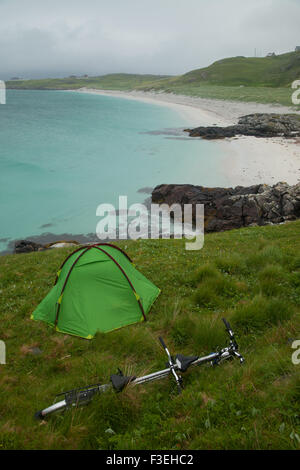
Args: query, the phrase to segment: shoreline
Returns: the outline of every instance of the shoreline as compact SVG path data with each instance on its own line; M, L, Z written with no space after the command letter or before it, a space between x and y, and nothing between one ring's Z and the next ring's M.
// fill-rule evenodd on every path
M126 99L133 100L156 105L166 107L182 115L189 124L192 120L196 126L199 121L205 119L204 123L208 120L214 120L214 118L209 111L205 112L201 109L186 103L178 103L172 100L167 100L168 94L164 93L156 93L133 91L127 91L129 92L121 91L103 90L82 88L77 90L68 90L72 92L83 93Z
M221 157L218 161L226 183L221 187L249 186L259 184L267 184L271 186L279 182L286 182L290 185L294 185L300 182L300 139L268 138L261 138L241 136L210 142L215 146L219 146ZM225 126L235 124L239 116L260 112L292 113L291 109L280 106L206 99L171 94L135 91L126 92L122 91L83 89L71 90L67 92L93 94L140 101L167 107L181 114L186 123L186 127L206 126L213 125ZM73 238L87 242L91 242L90 234L60 234L60 235L45 233L39 235L31 236L24 238L39 242ZM18 239L9 239L6 249L1 251L0 255L11 253L13 243ZM199 174L199 180L196 184L200 186L203 185ZM198 141L200 138L191 138ZM187 135L186 139L192 139ZM300 115L300 111L295 113Z
M291 185L296 184L300 181L300 142L295 139L246 137L242 136L220 141L212 141L213 145L218 145L223 155L221 164L228 187L232 186L260 184L268 184L272 185L283 180ZM205 126L226 126L235 124L240 116L256 113L295 113L300 115L300 112L287 107L249 102L236 102L193 97L162 92L158 93L138 91L118 91L81 88L72 92L93 94L140 101L161 106L166 106L181 114L190 127Z
M300 115L300 111L293 110L292 105L290 107L279 105L250 102L244 102L204 98L173 94L174 93L144 91L134 90L130 91L114 90L107 90L87 88L83 88L67 91L74 92L85 93L120 98L129 99L156 104L163 106L167 106L183 113L187 112L204 122L207 126L215 124L218 125L227 125L234 124L239 117L246 114L259 113L294 113ZM205 118L205 122L202 120Z

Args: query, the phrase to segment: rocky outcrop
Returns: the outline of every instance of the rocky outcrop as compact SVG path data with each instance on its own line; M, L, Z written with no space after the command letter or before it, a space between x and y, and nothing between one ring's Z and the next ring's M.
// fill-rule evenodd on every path
M22 240L15 242L14 253L19 254L24 253L28 253L36 251L43 251L47 249L61 248L79 245L80 244L76 241L72 240L73 241L59 241L50 243L45 245L28 240Z
M228 137L233 137L239 135L262 137L283 137L287 138L296 137L300 137L300 115L294 114L251 114L240 118L237 125L235 125L224 127L199 127L192 129L187 129L184 131L188 132L190 137L200 137L211 140L214 139L222 139Z
M14 251L16 254L33 252L36 251L42 251L46 249L44 246L38 243L32 242L34 241L24 240L20 240L15 243L15 247Z
M152 193L152 202L159 204L165 203L170 206L175 203L179 204L183 207L184 204L204 204L205 222L205 232L212 232L221 231L254 225L259 225L276 224L295 219L300 218L300 183L294 186L290 186L285 183L279 183L271 186L261 184L248 187L239 186L235 188L206 188L201 186L185 185L161 185L156 187Z

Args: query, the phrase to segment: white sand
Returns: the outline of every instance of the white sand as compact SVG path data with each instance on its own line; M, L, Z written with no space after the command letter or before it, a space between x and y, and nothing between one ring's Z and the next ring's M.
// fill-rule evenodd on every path
M261 138L241 136L231 139L216 141L224 155L223 164L225 178L228 186L247 185L263 183L268 184L274 184L280 181L285 181L290 184L297 184L300 180L300 144L299 139L267 138ZM181 114L186 121L186 126L191 127L217 125L224 126L234 124L240 116L259 112L290 113L296 111L287 107L264 104L237 102L190 97L170 93L133 91L129 92L91 89L81 88L78 92L97 94L128 99L132 99L168 107Z

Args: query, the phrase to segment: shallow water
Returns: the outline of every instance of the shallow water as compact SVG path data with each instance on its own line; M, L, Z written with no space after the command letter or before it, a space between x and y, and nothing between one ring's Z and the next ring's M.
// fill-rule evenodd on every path
M218 169L220 157L218 144L197 140L188 140L181 130L189 124L180 113L163 106L114 97L55 91L25 91L7 90L7 105L0 105L0 249L4 250L9 241L50 232L56 234L82 234L95 233L97 223L96 208L100 203L110 203L118 207L118 195L128 195L128 204L144 201L150 195L138 190L142 188L148 189L163 183L185 183L214 186L224 184L221 173Z

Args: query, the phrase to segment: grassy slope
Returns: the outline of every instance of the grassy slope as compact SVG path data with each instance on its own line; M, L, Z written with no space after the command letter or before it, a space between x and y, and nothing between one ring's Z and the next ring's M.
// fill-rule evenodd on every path
M300 449L299 409L300 389L299 367L291 363L291 340L300 338L299 304L300 300L300 221L280 226L250 228L206 236L204 249L199 252L185 251L183 241L177 240L121 242L139 269L162 289L162 294L154 305L148 322L128 327L88 341L57 333L42 323L30 321L30 314L51 287L57 270L69 249L0 258L0 338L7 342L7 365L0 367L0 448L89 449L237 449ZM181 397L176 395L171 379L125 390L122 394L108 393L96 399L87 407L52 416L46 423L34 422L33 412L51 403L56 393L99 381L106 382L119 365L126 373L138 374L164 367L166 358L157 340L158 335L162 334L172 352L207 354L227 340L220 318L225 316L231 321L239 335L240 348L247 361L242 368L237 361L212 368L194 369L184 375L185 389ZM28 353L29 346L39 346L43 355L33 356ZM111 427L114 434L104 432Z
M192 86L202 84L229 86L240 86L279 87L290 86L291 82L299 78L300 74L300 52L291 52L291 53L265 58L255 58L237 57L220 60L205 68L194 70L183 75L175 78L168 79L168 82L173 85L188 85Z
M291 97L292 91L290 86L293 81L299 79L300 75L300 53L294 52L273 57L265 58L250 58L240 57L224 59L216 62L208 67L191 71L181 76L161 80L149 85L141 87L146 90L163 90L174 93L207 98L246 101L251 101L263 103L271 103L292 106Z
M12 89L35 89L42 90L57 89L61 90L70 89L78 89L82 87L103 89L122 90L129 90L150 83L155 83L155 81L165 78L165 76L129 74L109 74L104 76L92 77L86 79L80 78L49 79L31 80L7 81L6 84L7 88Z
M171 86L168 84L162 84L158 86L158 83L143 88L144 91L163 91L176 94L203 98L225 100L245 102L252 102L270 104L281 105L291 107L296 110L300 110L300 106L293 105L291 100L292 92L291 88L256 87L244 87L213 85L194 85L196 86L182 85Z
M164 77L148 75L113 74L100 77L94 77L87 79L54 79L7 82L7 88L34 89L76 89L84 86L92 88L119 90L130 90L134 89L163 91L178 94L200 97L250 102L271 103L292 106L291 97L292 91L290 86L293 81L300 78L300 53L292 52L274 57L266 58L251 58L239 57L224 59L216 62L208 67L191 71L183 75L174 77ZM300 109L300 107L294 105L294 109Z

